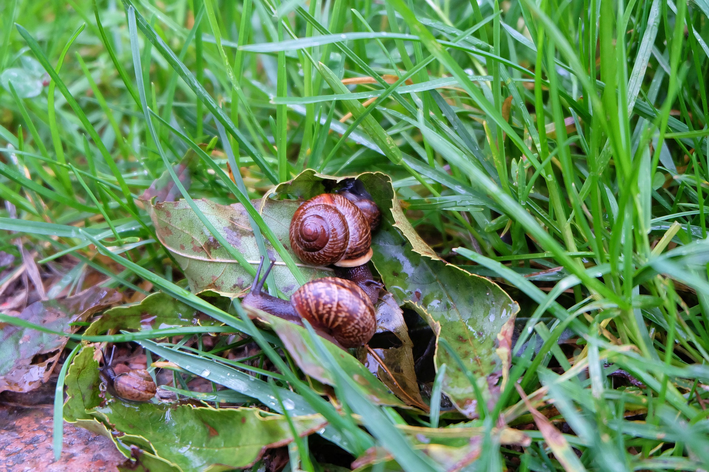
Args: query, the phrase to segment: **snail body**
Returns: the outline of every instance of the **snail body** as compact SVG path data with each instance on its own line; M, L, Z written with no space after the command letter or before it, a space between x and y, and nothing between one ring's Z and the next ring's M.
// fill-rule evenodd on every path
M361 346L369 341L375 333L376 327L375 309L372 299L375 288L377 298L380 285L372 280L369 294L355 282L335 277L327 277L311 281L302 286L287 301L262 293L263 284L273 266L272 262L262 278L259 277L263 266L263 258L250 292L243 300L242 305L257 309L301 325L304 318L320 333L332 338L344 348Z
M336 194L322 194L308 200L297 209L291 221L289 236L292 249L303 262L315 265L333 265L341 267L353 267L365 264L372 258L371 241L371 231L379 225L380 211L367 192L354 181Z
M147 370L141 369L132 370L126 373L116 374L109 362L100 372L108 392L115 397L131 402L146 402L151 400L155 395L157 391L157 387Z

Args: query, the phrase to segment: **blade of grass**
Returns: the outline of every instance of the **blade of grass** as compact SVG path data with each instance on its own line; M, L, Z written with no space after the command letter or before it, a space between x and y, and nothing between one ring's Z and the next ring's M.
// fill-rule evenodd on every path
M77 344L69 354L63 364L58 377L55 390L53 420L53 449L55 462L60 459L63 445L63 428L64 420L63 415L65 378L74 356L81 350L83 344Z
M149 41L194 92L200 100L215 117L229 132L236 139L239 144L261 169L266 177L274 184L278 183L277 176L256 149L251 145L234 125L229 118L187 68L161 38L157 34L152 26L145 20L141 14L134 9L137 25ZM123 0L126 10L134 7L131 0ZM137 103L140 104L140 98Z
M55 89L56 85L53 80L49 85L47 94L47 106L48 118L52 140L56 156L56 160L61 164L66 164L66 160L56 120L55 99ZM56 71L59 72L62 66L65 57L72 45L85 28L86 24L82 24L72 35L62 51L57 62ZM72 188L67 169L60 166L57 170L58 175L66 191L71 195Z
M29 33L25 28L20 25L16 25L18 30L27 43L29 47L50 76L75 113L101 153L119 185L128 204L133 210L137 212L131 193L123 177L122 173L118 168L115 161L106 148L96 130L88 119L80 106L57 73L51 66L35 39Z

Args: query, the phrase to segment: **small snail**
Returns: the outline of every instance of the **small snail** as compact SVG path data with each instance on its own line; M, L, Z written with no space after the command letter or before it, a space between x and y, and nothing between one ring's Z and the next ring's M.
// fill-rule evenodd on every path
M375 309L373 303L378 297L381 285L373 280L361 280L359 284L352 281L334 277L327 277L311 281L300 287L291 297L289 301L274 297L262 292L263 285L275 262L269 265L262 277L260 275L263 268L264 258L262 258L250 292L242 301L242 305L263 311L298 324L302 324L301 319L306 319L323 337L332 338L344 348L361 346L369 341L375 333L376 325Z
M113 352L111 357L100 371L100 375L106 386L107 391L113 396L131 402L145 402L149 401L155 396L157 389L156 385L149 373L143 369L132 370L128 372L120 374L116 374L112 366Z
M360 182L354 180L349 182L335 194L322 194L312 198L301 205L296 211L291 222L289 234L292 249L303 262L315 265L333 265L341 267L356 267L367 263L372 258L371 241L371 232L380 222L380 211Z

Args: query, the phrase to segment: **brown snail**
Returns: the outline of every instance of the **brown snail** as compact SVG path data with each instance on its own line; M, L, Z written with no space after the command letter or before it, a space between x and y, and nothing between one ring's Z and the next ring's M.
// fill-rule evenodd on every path
M371 232L380 222L380 211L360 182L354 180L349 182L335 194L321 194L303 203L296 211L292 219L289 232L291 247L298 257L304 262L315 265L333 265L341 267L356 267L367 263L372 258L371 241Z
M298 324L304 319L308 321L318 333L334 340L345 348L361 346L369 341L375 333L376 325L374 302L378 297L381 284L372 280L361 280L357 283L350 280L333 277L327 277L311 281L303 285L291 296L289 301L274 297L262 292L263 285L275 262L269 265L262 277L260 275L263 268L264 259L262 258L250 292L242 301L242 305L263 311Z
M131 402L148 402L156 395L157 387L147 370L141 369L136 369L125 373L117 374L111 365L113 357L113 352L111 357L100 371L100 375L106 386L107 391L113 396Z

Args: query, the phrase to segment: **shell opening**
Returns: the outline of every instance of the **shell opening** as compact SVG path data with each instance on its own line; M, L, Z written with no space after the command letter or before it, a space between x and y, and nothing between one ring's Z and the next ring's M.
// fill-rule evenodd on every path
M371 259L373 255L373 251L371 247L366 254L360 257L353 259L346 259L338 261L333 265L340 267L347 267L345 268L361 266L365 264Z

